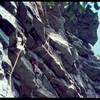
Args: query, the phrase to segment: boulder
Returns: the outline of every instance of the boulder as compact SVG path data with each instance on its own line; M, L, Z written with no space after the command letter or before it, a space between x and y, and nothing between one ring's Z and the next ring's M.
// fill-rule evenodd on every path
M78 31L80 39L81 39L86 42L91 44L94 45L98 39L97 36L97 29L99 24L98 20L98 16L95 12L93 15L88 13L83 14L80 18L79 16L79 22L77 23L78 27Z

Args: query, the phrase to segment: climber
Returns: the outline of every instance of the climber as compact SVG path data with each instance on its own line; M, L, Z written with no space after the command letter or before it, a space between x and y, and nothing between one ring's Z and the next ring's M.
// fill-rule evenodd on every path
M40 74L41 73L39 68L38 67L38 63L35 58L32 57L30 61L32 65L33 70L35 74Z
M35 58L32 57L30 60L30 61L32 65L33 71L35 74L35 81L38 88L41 88L42 87L41 83L42 84L39 78L39 76L40 78L42 74L39 68L38 67L38 63Z

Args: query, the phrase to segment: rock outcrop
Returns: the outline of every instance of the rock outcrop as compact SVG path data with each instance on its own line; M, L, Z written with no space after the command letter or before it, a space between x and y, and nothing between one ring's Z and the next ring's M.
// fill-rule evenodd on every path
M16 2L12 1L8 2L1 2L0 5L0 97L3 98L10 97L17 98L21 97L42 98L100 98L100 76L99 78L100 72L100 57L95 55L90 46L89 43L93 45L97 42L97 30L99 23L97 14L93 13L93 14L86 12L80 16L79 16L77 21L70 22L64 13L67 9L62 8L62 10L64 12L58 13L59 7L52 8L48 8L46 13L43 3L39 2ZM11 76L10 75L14 67L14 70ZM11 81L11 85L10 82Z

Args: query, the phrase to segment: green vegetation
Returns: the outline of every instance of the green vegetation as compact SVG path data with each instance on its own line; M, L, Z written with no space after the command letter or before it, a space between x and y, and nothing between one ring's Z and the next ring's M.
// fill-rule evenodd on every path
M44 2L45 5L50 7L54 7L55 6L55 2Z
M57 6L57 3L62 5L63 4L65 9L66 9L66 13L70 14L67 16L69 16L69 20L72 21L73 21L73 20L76 16L76 12L78 12L78 14L83 14L87 8L89 12L89 13L93 13L93 11L91 9L91 5L87 2L81 2L83 3L77 2L44 2L44 4L50 8L55 7L53 6ZM94 4L94 6L95 10L99 10L100 8L100 7L99 7L97 2L90 2ZM76 7L76 9L72 9L75 8ZM66 5L66 8L65 7ZM78 9L77 10L77 8L78 8Z

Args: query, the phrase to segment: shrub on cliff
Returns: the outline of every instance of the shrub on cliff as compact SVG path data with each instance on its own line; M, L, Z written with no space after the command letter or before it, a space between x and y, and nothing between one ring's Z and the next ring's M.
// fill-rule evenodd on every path
M60 6L59 7L63 5L63 9L66 9L67 12L66 13L70 14L68 16L70 21L71 21L76 17L79 15L80 15L86 11L87 10L90 12L88 13L93 13L93 11L91 9L91 4L90 6L89 2L44 2L45 6L50 7L48 8L52 8L56 6ZM99 7L97 2L90 2L94 4L94 6L95 10L99 10L100 8L100 7ZM75 10L75 8L76 8L76 9Z

